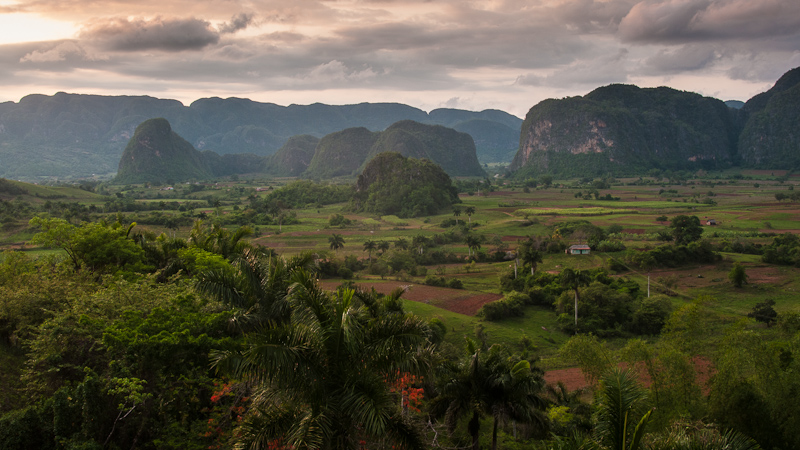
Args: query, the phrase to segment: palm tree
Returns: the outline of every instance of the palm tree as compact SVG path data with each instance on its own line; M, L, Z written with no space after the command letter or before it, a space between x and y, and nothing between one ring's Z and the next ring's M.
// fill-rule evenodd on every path
M461 215L462 211L460 207L453 207L453 215L457 218Z
M217 270L198 274L196 289L237 310L236 322L247 328L260 325L270 321L282 322L289 319L289 311L286 296L290 285L296 282L297 273L304 273L313 268L314 258L310 253L303 254L287 259L280 257L267 257L257 249L246 249L243 254L232 262L230 270Z
M371 261L371 253L375 250L377 245L375 241L371 240L368 240L363 244L364 250L368 252L370 263Z
M598 423L596 428L597 440L604 442L611 450L637 450L640 446L640 442L653 410L646 410L646 393L639 385L634 371L614 368L603 376L601 383L601 389L598 401L597 412Z
M526 241L521 244L519 250L519 254L524 263L531 265L531 275L534 275L539 262L540 264L543 259L542 253L539 249L539 244L530 236Z
M252 246L243 239L252 235L252 229L246 226L237 228L234 233L216 224L212 225L211 229L207 230L205 224L201 219L195 221L189 237L188 242L191 246L200 248L207 251L219 254L227 259L231 260L242 254L245 249Z
M465 208L464 212L468 215L469 221L471 224L471 214L472 216L475 212L475 207L469 206Z
M390 247L390 242L381 240L377 244L377 248L381 253L382 254L386 252Z
M464 241L468 247L469 251L469 256L473 256L472 255L473 250L477 256L477 252L481 247L481 240L479 237L472 235L468 235L464 237Z
M355 450L361 447L360 441L370 440L375 447L394 447L413 450L426 448L421 433L401 412L396 394L391 393L389 384L405 373L417 374L426 365L419 350L427 341L428 327L415 316L398 313L385 313L376 317L356 299L351 289L329 293L320 288L308 273L302 273L288 291L287 299L291 307L291 320L280 326L263 329L246 336L246 350L216 354L216 368L256 385L252 407L239 429L240 441L237 448L266 449L277 442L289 448Z
M424 246L428 243L428 238L420 234L421 235L417 235L412 238L412 246L418 248L418 251L420 255L422 254L424 250Z
M434 417L443 417L448 430L452 433L461 417L471 416L466 429L472 438L472 446L474 450L479 450L480 419L484 415L491 415L494 419L492 448L496 450L496 439L499 422L506 418L527 422L541 420L541 408L544 403L540 396L544 383L540 372L532 369L529 362L524 360L520 361L509 358L507 350L499 345L492 346L486 354L471 340L467 339L467 351L469 356L457 366L450 368L450 373L446 375L440 395L431 402L431 412Z
M407 239L403 238L398 238L394 243L394 247L402 250L406 250L408 247L408 243Z
M578 311L579 293L579 288L589 284L589 276L585 273L579 270L574 270L570 268L565 268L560 275L560 281L562 286L567 289L573 289L575 296L575 320L576 334L577 332Z
M345 241L342 235L334 233L328 239L330 244L330 248L334 250L338 253L338 249L343 248Z

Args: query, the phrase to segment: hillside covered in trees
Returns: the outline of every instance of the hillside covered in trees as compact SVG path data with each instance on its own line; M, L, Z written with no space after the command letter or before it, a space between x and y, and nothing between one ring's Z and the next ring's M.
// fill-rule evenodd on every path
M299 176L308 178L325 179L340 176L355 176L371 159L384 152L394 152L417 158L426 158L440 165L449 175L472 176L486 175L476 157L474 145L470 136L442 126L430 126L411 121L402 121L392 125L385 132L372 132L365 128L353 128L330 134L320 139L307 135L292 137L276 154L266 157L250 154L219 154L209 151L200 152L175 132L165 118L147 120L139 125L120 159L116 183L138 183L153 182L163 184L191 180L201 180L228 175L260 173L281 176Z
M734 103L731 108L720 100L668 88L641 88L631 85L611 85L599 88L582 97L545 100L530 109L523 124L518 151L509 169L521 176L550 173L577 176L591 176L607 173L626 174L643 173L650 169L671 170L723 169L734 166L768 169L800 169L800 161L797 157L800 139L793 129L800 115L800 68L787 72L768 92L755 96L743 106Z
M396 152L408 157L425 158L441 166L443 170L452 176L484 176L485 174L478 161L473 140L469 135L441 126L431 126L408 120L398 122L381 132L371 132L364 128L347 129L324 137L320 141L306 171L302 175L312 178L327 178L344 175L351 175L363 169L372 158L383 152Z
M368 162L362 173L358 177L352 202L356 210L376 213L382 215L396 215L400 217L415 217L433 215L459 202L457 190L453 186L450 178L441 167L428 160L406 157L396 152L383 152Z

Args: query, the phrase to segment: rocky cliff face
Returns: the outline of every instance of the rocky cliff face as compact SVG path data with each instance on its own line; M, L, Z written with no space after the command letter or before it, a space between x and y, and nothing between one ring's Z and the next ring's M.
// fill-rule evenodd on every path
M543 101L532 108L523 123L519 149L510 168L523 174L550 173L569 175L594 175L610 172L616 173L635 172L654 167L677 170L696 167L711 168L722 168L734 163L737 130L729 108L719 100L667 88L643 89L628 85L611 85L596 90L582 97Z
M747 115L744 128L739 138L738 148L742 163L748 166L766 169L800 169L800 98L800 68L796 68L783 75L771 89L750 99L742 109Z

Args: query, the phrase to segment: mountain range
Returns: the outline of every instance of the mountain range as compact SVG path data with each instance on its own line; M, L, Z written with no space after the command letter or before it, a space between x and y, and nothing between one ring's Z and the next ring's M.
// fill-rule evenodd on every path
M137 126L151 118L164 118L181 139L203 153L206 166L215 175L240 172L243 167L262 173L319 178L357 174L371 157L382 151L398 151L404 155L433 159L451 175L480 175L464 133L470 136L478 162L512 161L508 169L519 177L548 173L562 175L634 174L655 168L669 170L722 169L734 166L768 169L800 169L800 67L785 73L771 89L744 102L720 100L666 87L648 88L619 84L600 87L584 96L545 100L532 107L524 120L498 110L475 112L441 108L428 113L407 105L382 103L333 106L320 104L283 106L235 98L209 98L196 101L187 107L179 102L148 97L110 97L59 93L53 96L30 95L17 102L0 103L0 176L15 178L82 176L114 173Z
M272 155L295 136L306 135L318 138L350 128L362 127L372 131L382 131L398 121L409 120L424 124L447 126L472 135L481 162L510 161L517 149L522 119L498 110L475 112L452 109L437 109L429 113L407 105L390 103L367 103L338 106L320 104L283 106L237 98L208 98L197 100L187 107L178 101L144 96L105 96L58 93L52 96L29 95L16 102L0 103L0 176L11 178L64 177L78 177L114 173L124 150L139 124L153 118L165 118L173 131L199 150L210 150L219 155L236 154Z

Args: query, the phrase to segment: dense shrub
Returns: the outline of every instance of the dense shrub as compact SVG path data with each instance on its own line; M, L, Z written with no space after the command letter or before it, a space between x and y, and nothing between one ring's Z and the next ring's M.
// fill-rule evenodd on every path
M524 315L524 306L527 301L528 295L515 291L508 294L503 298L486 304L479 311L478 315L489 321L495 321L510 317L519 317Z

